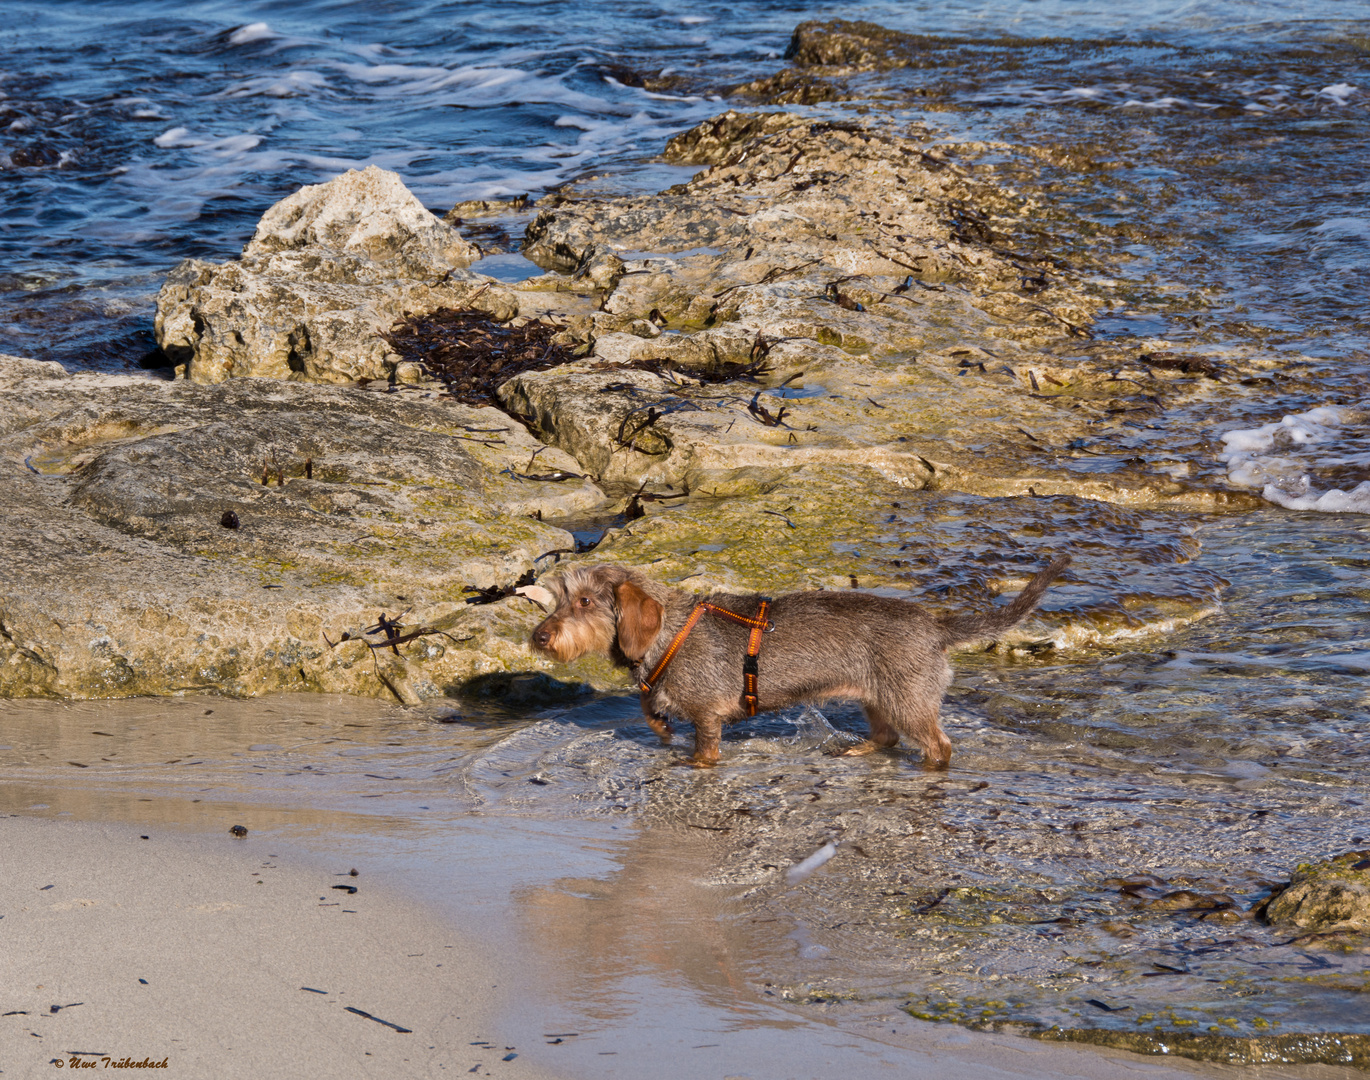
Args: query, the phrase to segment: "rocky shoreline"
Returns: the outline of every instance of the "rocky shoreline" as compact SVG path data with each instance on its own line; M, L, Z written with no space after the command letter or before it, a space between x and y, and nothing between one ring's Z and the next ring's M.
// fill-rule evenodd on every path
M558 191L529 209L524 254L548 272L511 285L479 275L478 250L419 205L397 176L373 168L299 191L268 211L241 258L218 266L191 259L170 273L159 297L156 329L175 381L75 374L17 358L3 362L11 543L33 555L10 564L0 605L0 688L6 695L104 696L218 689L234 695L303 688L423 700L493 672L537 669L519 641L534 612L518 597L477 609L465 590L505 589L578 546L555 522L603 534L592 557L634 563L691 586L925 588L944 582L953 600L982 603L1017 586L1033 565L1076 540L1060 523L1081 514L1126 543L1163 520L1168 537L1140 552L1166 584L1132 596L1101 580L1081 539L1075 580L1094 595L1045 615L1025 640L1062 646L1137 634L1211 611L1220 582L1190 570L1183 515L1259 506L1166 419L1246 394L1235 365L1094 339L1089 323L1100 302L1087 270L1004 246L1012 221L1034 213L1034 201L973 176L917 132L874 121L813 123L792 115L727 113L671 141L667 158L707 165L691 182L650 198L588 198ZM387 332L395 322L436 309L472 311L494 322L543 320L579 359L491 384L503 411L454 403L431 368L395 352ZM909 492L966 493L1003 501L1001 565L961 566L957 542L899 504ZM381 614L432 633L382 652L359 640ZM220 526L231 509L243 527Z

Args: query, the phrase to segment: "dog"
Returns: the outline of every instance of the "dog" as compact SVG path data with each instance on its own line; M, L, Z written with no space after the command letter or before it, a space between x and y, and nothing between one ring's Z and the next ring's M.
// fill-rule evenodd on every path
M854 755L897 746L901 736L920 746L928 767L946 769L952 748L939 722L940 705L952 673L945 653L949 645L993 637L1018 624L1035 609L1049 585L1070 564L1069 556L1060 556L1038 573L1012 603L990 612L932 616L910 601L855 592L805 591L775 597L714 593L702 599L653 581L634 569L613 565L577 567L519 592L552 612L532 632L531 644L536 651L566 663L594 651L633 671L647 722L666 745L672 740L671 716L692 722L695 732L694 754L687 762L699 768L717 765L723 724L801 702L854 699L862 705L870 727L869 737L844 752Z

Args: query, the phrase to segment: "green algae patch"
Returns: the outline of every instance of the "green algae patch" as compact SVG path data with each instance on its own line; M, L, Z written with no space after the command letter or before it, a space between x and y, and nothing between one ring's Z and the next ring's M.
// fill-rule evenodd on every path
M1140 1054L1176 1056L1235 1065L1288 1064L1311 1064L1348 1065L1363 1069L1370 1068L1370 1036L1359 1034L1321 1033L1244 1036L1237 1035L1166 1032L1135 1032L1105 1029L1052 1029L1024 1032L1030 1037L1045 1041L1074 1042L1125 1050Z
M1203 1021L1181 1017L1168 1008L1161 1014L1146 1012L1130 1021L1126 1008L1118 1009L1118 1022L1138 1025L1138 1029L1115 1027L1046 1027L1029 1019L1031 1007L1023 1001L968 996L959 998L931 997L900 1006L904 1013L924 1021L953 1023L973 1029L1019 1034L1039 1040L1089 1044L1156 1056L1175 1056L1234 1065L1284 1064L1328 1064L1370 1068L1370 1035L1358 1033L1275 1033L1280 1023L1258 1017L1244 1021L1229 1017L1216 1018L1202 1030ZM1105 1003L1091 999L1088 1003L1097 1008ZM1237 1030L1244 1024L1254 1031L1246 1033Z
M973 1028L1001 1030L1007 1024L1011 1024L1015 1006L1022 1004L998 999L968 997L959 999L930 999L924 1002L908 1003L900 1008L914 1018L930 1022L950 1022Z

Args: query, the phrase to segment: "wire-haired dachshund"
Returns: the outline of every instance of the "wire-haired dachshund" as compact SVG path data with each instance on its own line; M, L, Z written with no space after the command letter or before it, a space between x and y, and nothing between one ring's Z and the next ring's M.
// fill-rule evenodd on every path
M634 569L613 565L577 567L520 592L552 611L532 632L535 649L564 663L594 651L632 669L641 693L644 717L666 744L671 740L670 716L691 721L695 729L694 766L716 765L723 723L802 702L853 699L862 704L871 730L868 738L845 752L854 755L897 745L902 735L921 747L929 766L946 768L952 748L939 723L940 704L952 676L945 652L950 645L999 635L1027 617L1071 559L1062 555L1036 575L1012 604L983 613L932 616L912 602L852 591L805 591L775 597L714 593L702 598L656 583Z

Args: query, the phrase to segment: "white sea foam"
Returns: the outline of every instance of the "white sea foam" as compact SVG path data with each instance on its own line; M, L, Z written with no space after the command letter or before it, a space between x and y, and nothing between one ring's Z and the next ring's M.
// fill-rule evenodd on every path
M633 106L600 98L572 89L562 81L565 76L552 76L511 67L463 65L451 68L396 64L359 64L338 61L333 66L349 79L365 85L370 96L379 101L396 98L424 101L426 105L451 105L485 108L513 102L558 105L595 115L631 115L635 110Z
M153 139L154 145L163 148L194 146L200 145L203 140L195 139L190 136L189 128L178 126L170 129Z
M265 22L259 22L242 26L233 31L228 38L229 44L240 45L263 40L269 40L278 36Z
M1335 487L1321 492L1314 488L1319 470L1370 470L1370 412L1360 408L1330 406L1312 409L1257 428L1229 431L1222 435L1225 449L1218 457L1227 465L1229 481L1238 486L1261 489L1262 497L1285 508L1333 513L1370 513L1370 479L1347 491Z
M1263 496L1273 502L1290 509L1316 511L1331 513L1348 513L1370 514L1370 481L1365 481L1348 492L1334 489L1317 496L1310 495L1300 496L1289 495L1274 485L1267 486L1263 491Z
M1318 99L1329 101L1339 106L1347 105L1351 98L1360 94L1359 88L1351 84L1339 83L1321 89L1316 95Z
M1174 108L1195 108L1209 110L1219 108L1221 103L1212 103L1196 101L1177 97L1168 96L1148 101L1130 99L1123 103L1123 107L1138 107L1155 110L1168 110Z
M283 98L287 97L308 96L319 90L329 88L328 78L319 72L303 69L280 74L251 78L230 85L217 96L228 98L262 96Z
M1352 239L1370 239L1370 219L1353 217L1339 217L1330 219L1315 227L1311 231L1317 233L1322 233Z
M205 143L203 149L217 156L226 157L236 157L254 149L262 143L262 137L256 134L244 133L210 141Z
M262 136L251 133L242 133L215 139L196 135L184 127L175 127L155 138L152 143L161 148L181 148L196 149L220 157L233 157L254 149L262 142Z
M1164 86L1115 81L1103 82L1085 86L1064 87L1059 85L1011 83L971 97L975 101L1000 101L1006 96L1055 105L1088 102L1122 108L1144 109L1154 111L1211 110L1240 103L1247 112L1261 114L1292 110L1322 110L1362 102L1367 93L1355 84L1341 83L1319 88L1315 85L1301 88L1256 77L1224 81L1213 72L1205 72L1203 76L1212 79L1203 99L1167 93Z

